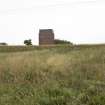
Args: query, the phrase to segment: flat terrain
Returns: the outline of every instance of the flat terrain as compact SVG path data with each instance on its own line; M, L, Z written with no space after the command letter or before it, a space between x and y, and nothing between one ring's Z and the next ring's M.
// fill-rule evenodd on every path
M28 47L16 46L0 46L0 105L105 105L105 45L86 45L72 46L64 45L66 46L62 46L42 47L38 47L32 46Z

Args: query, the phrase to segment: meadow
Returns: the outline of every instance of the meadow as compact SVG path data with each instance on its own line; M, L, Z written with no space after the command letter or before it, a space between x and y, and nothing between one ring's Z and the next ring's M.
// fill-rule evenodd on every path
M0 46L0 105L105 105L105 46L104 44L102 45L86 45L70 46L66 45L62 46L43 47L27 46L29 47L17 46Z

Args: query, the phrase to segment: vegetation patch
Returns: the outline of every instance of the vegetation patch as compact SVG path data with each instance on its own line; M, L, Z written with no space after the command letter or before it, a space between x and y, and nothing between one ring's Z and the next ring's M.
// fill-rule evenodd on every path
M90 45L83 46L79 45L81 46L57 45L59 46L42 46L38 47L32 46L17 47L9 46L1 46L0 49L0 105L104 105L105 103L105 49L105 45L96 45L88 46Z

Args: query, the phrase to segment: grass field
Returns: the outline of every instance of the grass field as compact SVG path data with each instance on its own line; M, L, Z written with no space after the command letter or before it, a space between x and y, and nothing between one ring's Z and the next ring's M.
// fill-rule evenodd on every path
M8 47L1 46L0 49L0 105L105 105L105 45L91 45L68 46L64 45L66 46L54 46L50 48L51 47L37 47L33 46L27 47L17 46L6 46Z

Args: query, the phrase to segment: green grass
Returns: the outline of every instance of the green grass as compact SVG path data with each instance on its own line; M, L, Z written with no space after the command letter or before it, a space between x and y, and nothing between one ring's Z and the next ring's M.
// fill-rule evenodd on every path
M5 46L0 47L0 105L104 105L105 103L105 49L105 45L88 45L82 46L84 45L74 46L68 46L64 45L66 46L53 46L50 48L49 46L41 47L29 46L31 47L15 46Z

